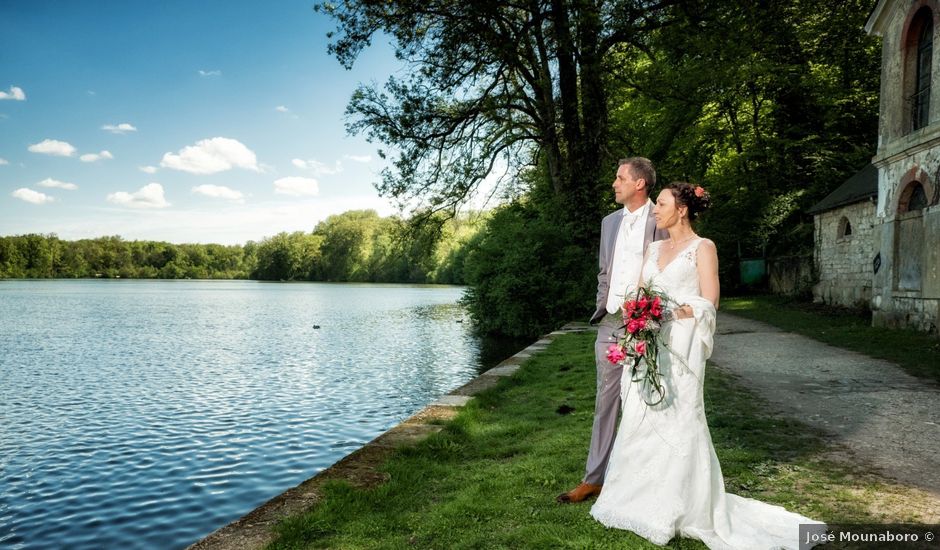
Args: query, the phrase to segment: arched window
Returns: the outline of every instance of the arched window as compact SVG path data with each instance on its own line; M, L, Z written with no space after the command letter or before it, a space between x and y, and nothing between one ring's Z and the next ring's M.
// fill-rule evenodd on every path
M838 233L838 238L844 238L852 236L852 227L850 222L847 217L843 216L839 222Z
M900 214L922 210L927 207L927 200L925 191L923 186L920 182L914 181L903 190L899 198L898 207L898 213Z
M908 212L923 210L927 205L927 201L925 191L922 185L918 184L912 191L910 199L908 202Z
M909 98L912 110L911 115L912 129L916 130L925 127L929 121L932 68L933 22L932 11L928 8L922 8L915 16L912 30L916 29L915 74L913 93Z

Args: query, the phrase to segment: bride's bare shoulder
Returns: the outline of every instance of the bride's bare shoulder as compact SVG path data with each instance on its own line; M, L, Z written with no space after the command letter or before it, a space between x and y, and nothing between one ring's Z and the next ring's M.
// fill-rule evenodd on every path
M717 253L717 248L714 242L707 238L702 238L698 246L698 251L701 253L703 250L708 253Z
M715 243L709 239L703 238L697 247L696 254L697 262L701 264L703 263L708 265L713 264L717 264L718 259L717 254L717 249Z

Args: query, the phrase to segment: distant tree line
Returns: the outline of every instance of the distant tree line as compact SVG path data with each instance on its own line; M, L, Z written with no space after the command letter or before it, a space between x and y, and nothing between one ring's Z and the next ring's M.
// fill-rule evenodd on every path
M246 278L249 271L244 247L209 244L176 244L152 241L127 241L118 236L112 236L72 241L63 240L54 235L26 234L28 235L0 237L0 278L163 278L167 279L190 278Z
M448 220L438 217L405 220L395 217L380 217L374 210L362 210L331 216L316 226L312 232L282 233L243 245L181 244L153 241L128 241L116 236L68 241L53 235L32 234L0 237L0 278L101 278L224 279L436 283L463 284L467 246L478 231L482 217L469 215Z

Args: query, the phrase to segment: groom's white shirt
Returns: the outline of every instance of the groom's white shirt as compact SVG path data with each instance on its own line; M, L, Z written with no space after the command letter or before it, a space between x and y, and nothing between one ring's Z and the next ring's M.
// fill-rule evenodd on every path
M607 311L612 314L617 312L622 307L628 287L635 287L641 272L644 249L644 240L651 201L647 200L642 206L631 213L625 206L622 210L623 219L620 224L614 247L614 253L611 265L610 282L606 307Z

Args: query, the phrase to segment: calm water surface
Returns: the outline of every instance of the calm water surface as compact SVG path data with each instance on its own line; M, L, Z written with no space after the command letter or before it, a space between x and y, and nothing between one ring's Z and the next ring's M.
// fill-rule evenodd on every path
M481 348L458 304L462 288L433 286L264 283L241 281L0 281L0 548L182 548L313 475L479 372Z

